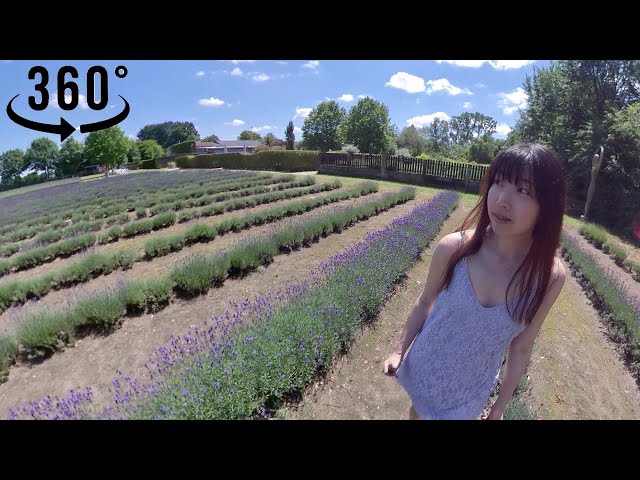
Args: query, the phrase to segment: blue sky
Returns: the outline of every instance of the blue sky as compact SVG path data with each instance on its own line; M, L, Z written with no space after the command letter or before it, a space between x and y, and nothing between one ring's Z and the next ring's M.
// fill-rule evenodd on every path
M437 116L446 119L466 111L479 112L492 117L498 122L497 138L504 138L518 118L518 110L527 104L522 87L526 74L532 74L534 67L547 67L551 61L513 60L262 60L215 60L33 61L0 60L0 152L15 148L26 150L34 139L43 136L59 142L59 135L41 133L16 125L6 115L6 105L17 94L21 94L13 103L14 110L21 116L43 123L59 123L61 115L74 126L100 121L117 115L124 106L121 95L130 103L129 117L118 125L133 139L144 125L169 121L192 121L202 137L212 134L226 140L235 139L243 129L255 130L262 135L271 132L282 139L289 120L294 121L296 140L302 139L301 127L307 114L322 101L334 99L347 110L363 96L368 96L384 103L389 109L391 120L399 129L412 124L422 128ZM74 66L79 72L80 105L72 111L63 111L56 105L58 68L66 65ZM95 65L104 67L108 74L108 106L103 110L91 110L87 104L87 70ZM31 110L26 99L32 94L40 101L35 85L40 82L40 74L33 80L28 79L29 68L43 65L49 73L48 91L52 100L46 109L39 112ZM114 72L122 64L129 70L125 78L118 78ZM85 138L77 129L73 136L79 140ZM66 81L74 80L67 74Z

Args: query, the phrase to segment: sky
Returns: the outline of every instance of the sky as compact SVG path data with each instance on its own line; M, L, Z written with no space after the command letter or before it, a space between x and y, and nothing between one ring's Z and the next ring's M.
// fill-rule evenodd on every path
M535 68L547 68L551 62L546 60L203 60L95 60L25 61L0 60L0 153L15 148L26 150L34 139L45 136L61 144L59 135L35 131L18 125L7 116L7 104L19 94L12 104L13 111L22 117L42 123L59 124L61 116L78 130L71 136L81 141L87 135L80 133L79 125L110 119L123 111L125 98L130 106L129 116L118 125L129 136L137 140L137 133L146 125L171 121L192 122L202 138L215 133L221 140L235 140L242 130L252 130L264 135L270 132L282 139L289 121L294 123L296 140L302 140L302 126L306 115L322 101L336 100L346 111L365 95L388 106L391 121L399 130L412 124L419 128L427 125L436 117L447 119L465 112L479 112L494 118L498 125L496 138L505 138L518 119L520 109L525 107L527 99L522 87L527 74L531 75ZM108 102L103 110L93 110L87 102L87 71L94 66L104 67L106 74ZM77 83L80 96L78 106L70 111L63 110L57 105L58 71L62 66L74 66L78 72L78 79L65 75L64 81ZM28 79L29 69L42 65L48 73L49 104L43 111L35 111L28 105L28 96L34 96L37 102L43 101L36 87L42 80L40 74ZM100 102L99 75L94 75L95 102ZM126 75L116 76L116 69L126 67Z

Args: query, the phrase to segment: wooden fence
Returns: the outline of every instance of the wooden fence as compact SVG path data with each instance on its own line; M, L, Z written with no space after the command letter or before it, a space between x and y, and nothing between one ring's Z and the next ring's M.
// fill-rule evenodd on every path
M480 184L490 165L482 165L443 161L391 155L352 153L321 153L318 158L318 173L330 173L367 178L377 178L415 184L463 189L471 193L479 193Z

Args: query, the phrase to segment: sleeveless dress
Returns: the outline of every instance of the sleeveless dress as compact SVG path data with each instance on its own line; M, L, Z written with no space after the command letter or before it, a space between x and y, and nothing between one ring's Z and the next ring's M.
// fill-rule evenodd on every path
M502 362L511 340L524 330L525 326L512 320L505 303L492 307L484 307L478 302L470 280L466 256L456 264L449 287L438 294L432 310L397 371L397 379L412 400L414 408L421 418L442 419L475 419L481 414L498 379ZM510 300L510 309L513 314L518 298Z

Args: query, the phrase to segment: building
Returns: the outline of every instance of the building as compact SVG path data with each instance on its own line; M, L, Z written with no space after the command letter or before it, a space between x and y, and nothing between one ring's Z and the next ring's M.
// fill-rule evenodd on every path
M252 140L220 140L216 142L202 142L196 141L194 145L194 154L198 155L200 154L223 153L253 153L256 147L262 143L260 141Z

